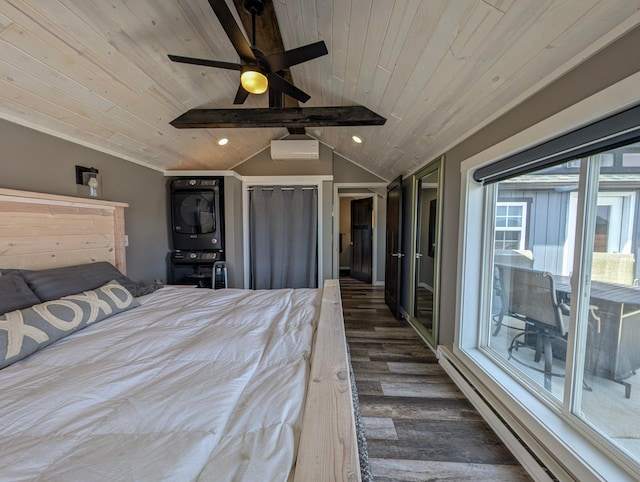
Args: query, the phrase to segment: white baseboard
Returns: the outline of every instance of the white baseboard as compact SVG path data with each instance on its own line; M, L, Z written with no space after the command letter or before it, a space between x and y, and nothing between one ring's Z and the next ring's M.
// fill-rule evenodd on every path
M517 433L508 424L516 421L510 420L507 413L499 415L486 400L470 382L469 373L465 374L457 368L453 354L440 345L437 350L439 363L489 425L531 477L535 480L541 482L551 482L559 476L561 480L571 480L569 473L549 475L549 469L543 466L525 443L538 444L533 440L527 441L527 433ZM564 474L569 478L563 479Z

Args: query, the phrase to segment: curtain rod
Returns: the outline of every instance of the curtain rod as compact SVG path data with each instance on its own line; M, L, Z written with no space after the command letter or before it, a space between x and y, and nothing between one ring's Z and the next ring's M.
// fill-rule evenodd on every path
M264 188L259 188L263 191L272 191L275 189L272 187L262 187ZM283 191L292 191L296 188L290 187L284 187L280 189ZM302 187L301 190L317 190L317 187ZM254 187L249 187L247 190L251 192L254 190Z

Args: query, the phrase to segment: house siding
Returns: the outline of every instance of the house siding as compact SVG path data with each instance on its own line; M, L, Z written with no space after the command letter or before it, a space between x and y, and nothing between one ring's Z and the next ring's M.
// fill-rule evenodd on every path
M539 270L555 273L562 273L564 249L567 236L567 222L569 206L569 193L543 189L519 190L501 189L498 202L521 201L527 203L527 224L525 232L525 249L533 251L533 268Z

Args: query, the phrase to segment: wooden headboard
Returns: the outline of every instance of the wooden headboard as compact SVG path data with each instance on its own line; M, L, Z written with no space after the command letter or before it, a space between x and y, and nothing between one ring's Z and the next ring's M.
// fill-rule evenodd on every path
M124 209L128 204L108 201L13 190L0 188L0 268L42 269L74 265L100 261L109 261L124 274L126 272L124 217Z

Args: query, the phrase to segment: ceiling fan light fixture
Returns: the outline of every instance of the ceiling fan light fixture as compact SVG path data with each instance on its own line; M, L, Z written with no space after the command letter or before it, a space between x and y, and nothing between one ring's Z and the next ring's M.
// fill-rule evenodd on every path
M241 78L241 85L246 91L252 94L261 94L267 91L268 85L268 80L265 74L256 66L247 66L242 69Z

